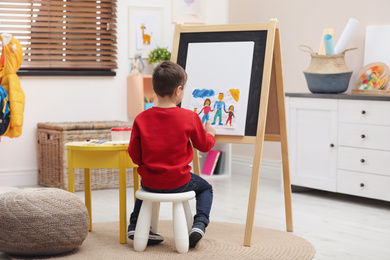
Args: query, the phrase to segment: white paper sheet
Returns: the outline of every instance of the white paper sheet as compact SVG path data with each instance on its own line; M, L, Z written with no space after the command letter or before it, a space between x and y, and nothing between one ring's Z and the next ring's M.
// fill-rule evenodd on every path
M222 112L222 118L223 126L216 124L217 134L230 135L245 135L245 130L246 116L251 75L254 46L254 42L249 41L247 42L226 42L204 43L190 43L188 47L186 70L188 74L188 80L182 103L182 107L194 110L194 103L203 105L196 110L200 112L203 106L204 100L200 100L196 101L192 95L193 90L198 89L200 90L205 89L214 90L215 94L211 106L213 108L220 92L224 92L224 100L226 110L233 104L235 108L234 111L235 115L233 127L227 127L225 124L228 118L228 113ZM239 90L239 101L235 102L229 97L230 89ZM215 111L210 113L210 121L214 122ZM199 115L202 119L203 114Z

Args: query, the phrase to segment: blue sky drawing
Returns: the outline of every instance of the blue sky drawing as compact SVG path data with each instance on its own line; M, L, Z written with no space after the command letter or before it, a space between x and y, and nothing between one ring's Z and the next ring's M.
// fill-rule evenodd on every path
M215 94L214 90L210 89L195 89L192 93L193 97L196 98L202 98L215 96Z

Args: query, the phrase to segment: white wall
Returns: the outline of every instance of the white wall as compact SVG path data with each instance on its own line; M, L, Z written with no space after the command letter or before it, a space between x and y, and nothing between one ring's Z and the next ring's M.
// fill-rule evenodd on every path
M126 79L130 72L131 62L128 58L128 6L132 5L164 7L165 13L168 17L167 21L171 21L171 0L162 1L154 0L118 0L117 13L117 31L118 63L117 76L111 77L20 77L21 84L26 96L23 131L22 135L18 138L1 137L0 146L0 186L13 186L36 185L38 177L36 133L36 126L38 122L62 122L119 120L127 121ZM226 24L227 20L228 0L223 0L206 1L206 24ZM173 39L174 24L168 23L166 28L165 44L171 48ZM149 66L144 72L148 74L151 70Z
M347 48L356 47L358 50L348 51L345 56L346 64L353 72L347 93L350 93L355 86L357 75L360 70L363 66L364 54L365 32L366 26L375 25L390 25L390 19L389 13L390 7L390 1L386 0L380 0L375 3L375 7L367 4L367 1L362 0L348 1L332 0L324 1L302 0L297 1L285 0L275 0L271 1L259 0L229 0L229 23L262 23L266 22L271 18L277 18L280 22L282 49L282 57L285 88L286 92L309 92L304 76L303 71L309 67L310 61L310 54L298 50L298 45L304 44L309 46L316 52L318 52L323 29L331 27L335 29L334 41L335 45L350 17L352 17L358 20L361 24L355 36L350 43ZM280 143L270 143L266 142L264 147L263 158L269 160L281 160L280 149ZM253 145L233 145L233 155L241 155L253 157ZM382 35L378 35L379 42Z

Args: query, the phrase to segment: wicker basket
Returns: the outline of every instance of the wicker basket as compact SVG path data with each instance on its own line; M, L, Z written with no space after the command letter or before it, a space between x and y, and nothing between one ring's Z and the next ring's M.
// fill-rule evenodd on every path
M356 49L357 48L351 48L346 50L340 54L334 55L321 55L315 52L308 46L304 45L300 45L299 48L302 51L310 53L311 57L311 62L309 68L306 69L305 72L314 73L326 74L333 73L338 73L349 72L351 71L347 66L345 62L345 53L348 51Z
M39 185L64 189L68 190L68 174L65 143L75 141L84 141L94 139L111 139L111 128L118 127L129 126L130 122L114 121L92 121L90 122L76 122L54 123L37 123L38 158L39 176L38 181ZM119 188L119 169L91 169L91 189ZM83 169L74 169L75 191L84 190L84 173ZM126 169L126 179L127 186L133 186L132 169Z
M352 72L347 66L345 60L345 52L352 50L357 48L346 49L343 53L335 55L320 55L316 53L308 46L304 45L300 45L299 48L302 51L310 53L311 57L311 61L309 66L304 72L305 77L308 85L309 90L313 93L331 93L335 94L345 92L348 88L350 79Z

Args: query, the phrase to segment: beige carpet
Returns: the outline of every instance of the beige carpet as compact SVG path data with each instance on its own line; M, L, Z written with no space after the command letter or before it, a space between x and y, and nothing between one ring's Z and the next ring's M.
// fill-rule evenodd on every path
M119 222L99 223L94 224L93 231L88 234L87 238L81 246L69 253L52 257L32 258L36 259L89 259L93 260L122 259L199 259L205 260L212 259L261 259L296 260L312 259L315 253L315 249L313 245L304 239L297 236L291 233L258 227L254 227L251 247L243 247L243 241L245 225L239 224L212 222L207 229L205 236L194 249L190 249L187 254L180 254L175 251L173 238L172 221L159 221L159 232L165 239L161 244L153 246L148 246L144 252L134 252L132 240L128 240L128 244L119 244ZM11 257L11 259L33 259L31 258Z

